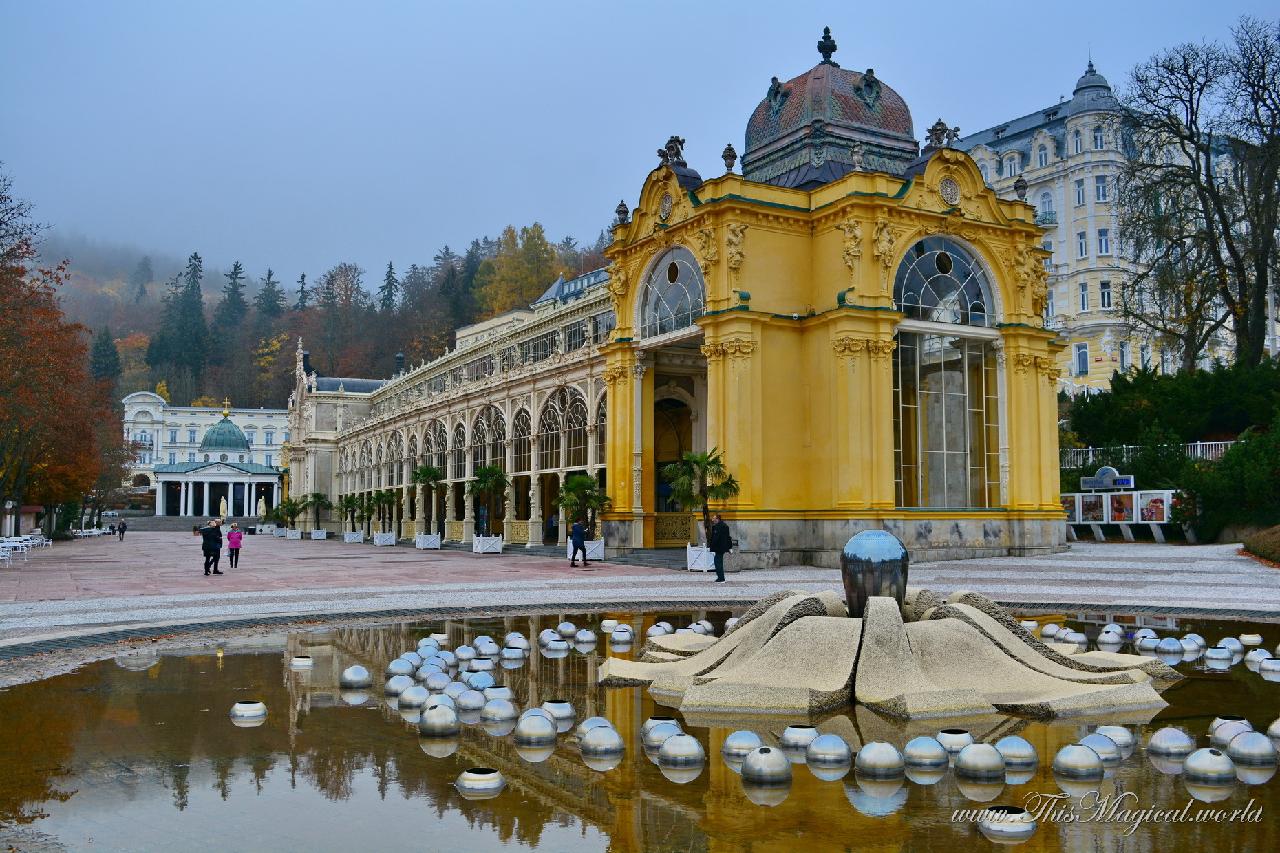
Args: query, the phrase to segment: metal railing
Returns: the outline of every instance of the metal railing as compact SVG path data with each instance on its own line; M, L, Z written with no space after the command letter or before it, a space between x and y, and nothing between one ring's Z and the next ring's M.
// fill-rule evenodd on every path
M1069 448L1060 450L1060 466L1065 469L1086 468L1090 466L1103 464L1103 460L1128 462L1145 448L1141 445L1123 445L1105 448ZM1187 458L1208 461L1217 461L1235 441L1219 441L1217 442L1198 442L1180 445Z
M1035 221L1036 225L1057 225L1057 216L1056 211L1044 211L1036 214Z

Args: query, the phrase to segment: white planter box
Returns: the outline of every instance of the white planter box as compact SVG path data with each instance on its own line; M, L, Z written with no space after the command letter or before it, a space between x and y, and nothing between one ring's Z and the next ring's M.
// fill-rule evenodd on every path
M473 553L482 554L501 554L503 547L503 536L475 536L472 543L473 547Z
M297 529L290 529L286 531L286 540L302 540L302 531Z
M326 540L328 536L328 531L323 529L315 529L311 531L310 538L313 540Z
M424 550L428 549L439 550L441 547L441 538L439 534L417 534L415 537L415 548Z
M376 546L394 546L396 543L396 537L394 532L387 532L385 533L375 533L373 536L373 544Z
M256 524L256 529L257 535L273 535L277 525L270 523Z
M343 535L343 539L344 543L353 544L363 543L365 537L364 536L363 532L345 532Z
M603 539L585 540L586 559L603 561L605 558L605 544ZM572 541L566 543L566 557L572 559L573 549Z
M272 529L272 535L279 538L285 538L286 534L286 529L277 527Z
M691 571L709 571L714 569L714 557L711 551L705 546L700 546L686 545L687 559L687 569Z

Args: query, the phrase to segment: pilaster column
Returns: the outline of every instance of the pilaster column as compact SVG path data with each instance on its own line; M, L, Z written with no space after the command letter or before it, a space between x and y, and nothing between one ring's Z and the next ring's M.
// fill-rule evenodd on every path
M209 482L202 483L203 501L203 516L207 518L210 516L210 490L211 483Z
M537 434L532 434L530 438L531 455L529 497L530 514L529 521L530 529L528 547L534 547L542 544L543 536L543 523L541 501L540 476L539 438Z
M463 543L469 543L473 541L475 532L474 527L475 522L474 501L467 493L467 488L474 477L474 458L469 447L465 451L465 478L463 486L463 507L464 511L463 518L464 524Z
M567 544L567 533L570 526L571 520L565 517L564 511L557 507L557 511L559 519L558 530L558 541L561 546ZM558 496L563 496L566 474L564 470L558 471Z
M425 499L426 491L423 485L416 486L416 505L415 532L418 534L424 534L428 532L426 525L427 524L428 508Z
M598 464L598 452L596 436L597 430L597 425L593 422L588 424L586 429L587 451L587 458L586 465L588 472L593 472Z
M155 516L161 516L165 514L165 482L157 480L156 497L156 507Z
M179 516L184 517L188 515L187 504L187 483L179 481Z

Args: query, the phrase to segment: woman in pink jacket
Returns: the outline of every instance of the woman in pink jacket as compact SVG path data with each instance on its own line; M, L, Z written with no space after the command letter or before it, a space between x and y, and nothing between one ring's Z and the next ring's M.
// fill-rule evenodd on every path
M229 568L234 568L238 567L238 562L243 536L243 531L238 527L238 523L233 522L227 535L227 539L229 563Z

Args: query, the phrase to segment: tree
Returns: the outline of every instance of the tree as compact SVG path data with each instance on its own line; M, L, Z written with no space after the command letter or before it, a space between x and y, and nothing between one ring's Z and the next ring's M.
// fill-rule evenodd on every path
M358 495L357 521L364 527L365 537L371 536L370 524L376 508L372 494L366 492Z
M719 450L714 448L706 453L686 451L680 460L664 466L660 475L672 486L672 498L685 510L701 509L705 541L710 543L711 529L709 503L713 501L722 502L739 495L740 487L736 480L728 471Z
M497 255L481 264L475 282L481 306L490 315L497 314L515 307L529 305L566 269L560 262L555 248L548 240L541 224L536 222L517 231L513 225L505 228L500 238Z
M205 319L201 286L203 278L203 262L199 254L193 252L189 258L184 272L170 280L163 300L160 327L148 346L147 363L164 379L176 399L189 399L196 396L198 378L202 376L208 360L209 335Z
M118 349L109 329L105 327L97 332L94 338L90 358L90 373L94 379L107 381L110 385L113 398L115 385L122 373L121 361Z
M444 491L445 473L438 468L430 465L423 465L415 468L412 472L410 478L411 483L424 487L426 493L429 497L429 504L431 508L431 516L435 515L436 496ZM418 512L423 512L425 508L420 507Z
M285 297L278 281L274 279L272 270L268 268L266 276L263 280L259 291L254 298L254 306L260 317L275 319L283 314L285 307Z
M337 507L343 518L347 519L352 533L356 531L356 515L360 508L361 503L359 497L355 495L348 494L340 497L337 503Z
M304 498L304 502L307 507L313 510L314 514L314 525L315 529L319 529L321 525L320 516L322 512L327 512L333 508L333 504L325 493L317 491L309 494Z
M600 487L598 481L592 476L585 474L571 474L566 478L564 488L558 502L563 516L568 522L585 517L587 524L587 539L593 539L597 514L607 511L611 505L611 501Z
M467 484L467 495L479 501L486 511L481 520L481 535L489 535L491 518L503 510L505 503L505 494L510 482L501 467L496 465L485 465L474 471L473 479Z
M379 310L385 315L390 315L396 310L400 288L400 284L396 276L392 262L388 262L383 283L378 291L379 301Z
M390 490L381 490L373 493L372 500L372 508L376 510L382 533L388 533L394 508L397 502L397 498L394 492Z
M278 503L275 509L279 516L287 521L287 527L294 528L298 516L305 512L306 506L304 502L290 497L282 500Z
M129 280L132 296L132 302L137 303L142 302L147 296L147 287L154 279L154 273L151 258L147 256L143 256L131 274Z
M1245 17L1236 24L1231 45L1185 43L1164 51L1133 68L1123 127L1138 153L1159 152L1160 157L1141 156L1133 167L1126 167L1126 178L1180 204L1190 203L1189 220L1197 228L1216 292L1233 325L1237 360L1249 366L1261 361L1266 335L1266 299L1277 267L1277 242L1280 237L1280 26Z
M223 274L227 281L222 290L224 295L218 310L218 318L220 325L231 327L237 326L248 310L248 303L245 296L246 287L245 282L246 277L241 261L235 261L230 272Z
M308 307L309 303L310 292L306 285L306 273L301 273L298 281L297 298L293 307L295 311L303 311Z

